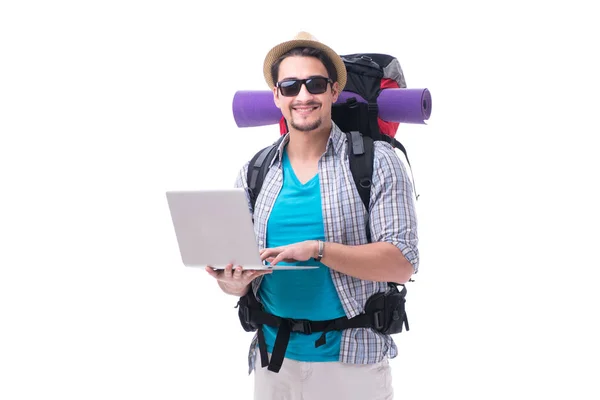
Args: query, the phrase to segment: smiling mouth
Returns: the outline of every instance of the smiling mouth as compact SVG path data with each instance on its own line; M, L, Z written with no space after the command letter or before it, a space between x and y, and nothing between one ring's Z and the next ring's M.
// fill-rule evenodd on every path
M293 110L297 112L302 114L306 114L311 112L319 108L319 106L300 106L298 107L292 107Z

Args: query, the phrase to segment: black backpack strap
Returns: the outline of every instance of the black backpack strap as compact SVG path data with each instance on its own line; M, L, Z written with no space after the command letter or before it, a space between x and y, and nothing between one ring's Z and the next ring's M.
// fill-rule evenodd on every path
M408 158L407 152L405 148L398 140L394 138L390 138L390 144L395 148L397 148L402 151L408 163L412 178L414 190L415 190L415 197L418 201L419 196L416 192L416 185L414 182L414 176L413 172L412 167ZM384 136L386 135L381 135Z
M408 158L407 152L404 146L396 139L388 136L389 140L389 142L392 146L392 147L400 149L406 158L409 165L410 167L410 162ZM411 168L412 170L412 165Z
M372 138L364 135L357 131L351 131L346 133L348 142L348 150L349 164L356 187L367 212L367 217L369 214L370 194L371 190L373 169L374 149ZM367 236L369 243L371 240L370 229L366 228Z
M398 140L387 135L380 135L380 140L382 140L388 143L394 148L396 148L400 150L404 155L408 164L410 171L415 192L416 199L418 200L419 196L416 192L416 185L414 182L414 176L411 164L410 163L405 147Z
M247 179L248 191L252 208L253 211L265 177L269 169L271 163L284 136L281 136L276 142L271 145L264 148L255 154L249 163L247 173Z
M381 140L383 135L380 131L378 123L378 119L379 109L377 102L371 102L367 104L367 118L369 122L369 132L370 132L369 136L376 140Z

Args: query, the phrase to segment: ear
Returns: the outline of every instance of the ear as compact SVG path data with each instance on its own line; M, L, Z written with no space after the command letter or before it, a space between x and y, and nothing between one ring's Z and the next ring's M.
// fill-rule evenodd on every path
M274 86L273 91L274 102L277 107L277 108L281 109L279 96L279 92L277 87L275 87Z
M339 96L339 85L337 81L333 83L332 88L332 103L335 103L337 100Z

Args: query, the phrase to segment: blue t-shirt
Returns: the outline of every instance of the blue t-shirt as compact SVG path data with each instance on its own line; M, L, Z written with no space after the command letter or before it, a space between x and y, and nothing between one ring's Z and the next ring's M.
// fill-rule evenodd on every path
M294 271L279 270L263 277L259 291L259 295L267 312L285 318L316 320L327 320L346 316L332 280L329 268L312 258L300 264L318 266L320 268ZM283 155L283 186L271 211L267 226L267 247L275 247L287 245L307 240L324 240L324 233L319 178L318 174L304 184L297 179L285 151ZM339 357L341 331L331 331L326 334L326 344L316 348L315 342L323 332L318 332L307 335L303 333L292 332L286 352L286 357L294 360L315 362L324 361L337 361ZM272 352L278 328L265 326L263 328L268 351ZM293 265L298 263L281 263L279 265Z

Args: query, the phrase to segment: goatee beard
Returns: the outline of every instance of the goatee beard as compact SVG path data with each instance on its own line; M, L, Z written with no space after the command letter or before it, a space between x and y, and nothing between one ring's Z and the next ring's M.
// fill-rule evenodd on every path
M290 121L290 124L295 130L303 132L307 132L315 130L320 127L322 122L320 118L315 121L314 122L307 125L297 125L294 121Z

